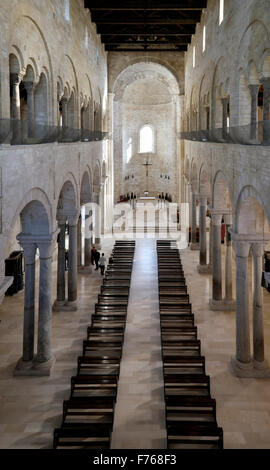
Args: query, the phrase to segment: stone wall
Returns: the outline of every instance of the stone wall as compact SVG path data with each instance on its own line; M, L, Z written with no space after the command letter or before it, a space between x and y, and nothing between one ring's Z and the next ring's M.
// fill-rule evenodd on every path
M46 82L45 88L47 115L46 124L57 126L59 117L59 102L61 96L74 97L74 127L81 128L81 107L90 105L91 120L94 121L95 110L99 111L103 129L106 130L108 120L107 105L107 55L96 31L96 26L92 24L89 11L85 9L83 0L69 0L69 18L65 13L66 0L12 0L8 2L0 0L0 117L6 119L10 118L10 73L16 73L21 81L30 74L36 91L35 102L35 116L38 116L38 94L41 78ZM20 214L26 205L35 200L40 201L45 208L49 219L49 226L51 233L57 229L56 211L61 189L68 180L73 187L76 198L76 208L80 207L80 190L84 174L88 173L92 194L95 186L99 189L102 166L108 166L108 158L107 145L103 142L64 143L52 143L37 145L10 145L5 143L0 146L0 166L2 177L0 199L2 211L1 218L0 249L0 302L3 291L4 273L4 260L17 245L16 236L20 230ZM109 179L107 195L112 206L112 184ZM90 122L89 129L94 129L94 122Z

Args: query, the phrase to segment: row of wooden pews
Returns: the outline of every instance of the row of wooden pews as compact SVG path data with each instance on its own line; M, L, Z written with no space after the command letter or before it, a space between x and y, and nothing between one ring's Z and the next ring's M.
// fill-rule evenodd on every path
M216 415L216 401L210 397L210 378L205 372L205 359L201 354L201 346L200 341L197 337L197 328L194 324L194 316L190 302L179 252L176 242L167 240L157 241L158 273L161 335L164 379L164 389L166 413L167 443L167 449L223 449L223 429L217 426Z
M54 430L53 449L109 449L114 418L114 409L117 397L117 387L119 378L123 344L133 260L136 242L116 241L105 275L94 313L91 319L91 324L87 330L87 338L83 342L83 350L82 355L78 357L77 375L71 378L71 392L69 400L65 400L63 404L63 415L61 427Z

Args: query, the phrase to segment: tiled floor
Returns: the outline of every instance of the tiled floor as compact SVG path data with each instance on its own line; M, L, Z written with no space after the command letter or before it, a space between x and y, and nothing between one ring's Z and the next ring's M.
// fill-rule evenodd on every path
M82 341L85 337L92 309L98 295L101 278L99 273L94 272L90 275L78 275L79 308L77 312L53 313L52 332L52 347L57 360L51 377L13 377L12 372L22 350L23 292L5 299L0 309L0 448L50 448L52 444L53 429L61 423L63 400L70 396L70 378L76 371L77 356L82 352ZM134 288L131 292L123 360L121 371L113 437L113 448L164 448L165 443L163 411L161 399L160 335L157 325L157 313L155 271L152 240L137 240L139 249L136 255L133 281ZM211 276L197 274L198 254L187 249L181 253L199 337L202 343L202 352L206 357L206 371L211 377L211 392L217 403L217 417L219 425L223 427L225 448L270 448L270 379L239 379L233 376L229 367L230 357L235 354L235 312L214 312L209 309L208 304L211 288ZM270 295L264 290L265 345L266 355L270 363ZM113 241L108 239L103 244L106 254L110 252ZM54 299L55 295L55 273L56 265L54 262ZM149 250L143 249L149 242Z

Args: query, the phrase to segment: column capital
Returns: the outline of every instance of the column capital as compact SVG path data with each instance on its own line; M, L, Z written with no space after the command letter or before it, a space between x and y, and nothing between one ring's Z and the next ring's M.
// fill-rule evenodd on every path
M251 95L252 96L256 96L258 93L260 86L260 84L249 84L248 87L250 91Z
M230 213L226 214L224 214L224 221L225 225L232 225L232 214Z
M221 225L221 221L223 216L223 211L217 210L213 208L211 208L211 214L212 224L215 225Z
M199 194L198 196L199 202L201 206L207 206L207 198L208 200L207 196Z
M35 240L34 240L28 236L21 233L16 237L24 251L25 260L26 264L32 264L35 262L35 258L37 246Z
M77 225L80 214L80 211L78 210L74 210L76 211L70 211L67 215L68 224L71 226L75 226Z
M251 247L253 255L253 256L258 257L262 257L264 254L264 248L267 243L262 242L258 242L256 243L252 243Z
M55 242L57 238L57 236L60 230L58 228L54 233L48 234L50 235L38 236L36 239L37 246L39 249L40 255L40 259L46 259L51 258L54 245Z
M12 85L19 85L23 78L24 74L21 72L17 73L12 73L10 74Z

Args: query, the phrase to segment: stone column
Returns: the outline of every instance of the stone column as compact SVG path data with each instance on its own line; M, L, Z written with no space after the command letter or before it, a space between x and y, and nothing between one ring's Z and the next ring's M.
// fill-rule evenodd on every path
M228 101L228 97L221 99L222 105L222 137L225 138L226 138L227 134L227 111Z
M68 99L65 97L64 96L61 100L62 106L62 127L67 127L68 125Z
M65 303L65 244L66 222L66 218L64 217L60 219L58 217L58 225L60 230L59 234L58 243L58 250L57 273L57 298L54 303L53 308L54 311L61 311Z
M27 369L32 366L32 361L34 357L34 344L35 310L35 263L36 245L34 241L26 240L22 237L17 237L24 251L25 261L25 281L24 304L24 315L23 338L23 353L22 358L18 363L14 372L15 376L17 371Z
M21 136L20 135L20 89L19 87L21 79L20 75L15 73L10 75L11 81L12 96L11 103L11 117L14 121L13 120L12 133L12 142L16 144L16 141L20 142L19 141Z
M191 247L190 245L191 250L199 250L199 243L197 243L196 238L196 233L197 223L196 218L197 220L196 213L196 206L197 196L193 189L192 191L192 204L191 231Z
M200 248L200 263L198 266L198 271L199 273L203 273L206 271L208 271L208 267L206 263L207 250L206 245L206 219L207 201L207 197L201 195L199 198L200 203L199 230L200 244L199 242Z
M91 271L91 255L92 235L92 222L91 218L92 216L92 210L89 211L89 207L88 210L86 205L85 220L85 230L84 251L84 267L88 269L90 273Z
M253 139L257 139L257 116L258 98L258 94L260 86L259 84L249 84L248 87L250 91L251 97L251 125L250 138Z
M250 338L249 315L249 284L248 263L248 259L250 248L250 243L247 241L241 241L234 238L234 243L236 255L236 355L231 362L234 373L238 376L245 376L245 373L252 368L250 353Z
M100 198L100 194L98 194L97 196L96 194L95 200L96 204L95 205L95 222L94 227L95 241L95 245L97 249L100 249L101 247L101 215Z
M80 215L78 220L77 227L77 265L78 269L82 267L82 260L81 262L82 254L82 224L81 215Z
M231 306L232 309L236 308L235 307L235 301L233 300L232 291L232 246L230 230L232 222L231 220L231 216L232 215L228 214L224 216L224 220L226 227L226 247L225 270L225 298L224 302L227 306Z
M263 142L265 143L270 141L270 129L269 122L265 122L270 120L270 77L267 77L260 80L264 88L263 103L263 122L264 120L263 127Z
M212 258L213 262L212 281L212 298L210 301L210 308L213 310L219 310L222 302L222 270L221 247L221 227L222 213L212 210L212 227L213 231L212 246Z
M28 136L29 138L33 137L34 131L34 117L35 113L34 104L34 83L31 81L25 81L24 84L25 87L27 92L27 118L28 132Z
M52 316L51 301L52 268L52 258L53 240L52 238L48 240L38 240L37 242L40 254L40 271L39 294L39 306L38 329L38 333L37 354L34 367L37 371L38 369L42 375L49 375L54 361L51 350L51 320Z
M212 266L213 250L212 245L213 245L212 241L213 235L213 229L212 218L211 216L209 227L209 260L208 269L208 273L212 273Z
M269 367L264 357L264 342L263 319L263 290L261 286L261 279L263 268L262 263L262 259L264 252L264 243L252 243L253 265L253 337L254 359L254 367L256 363L258 368L262 368Z
M68 269L68 300L65 307L65 310L73 311L77 310L77 226L79 213L69 216L68 215L69 233L69 246Z

